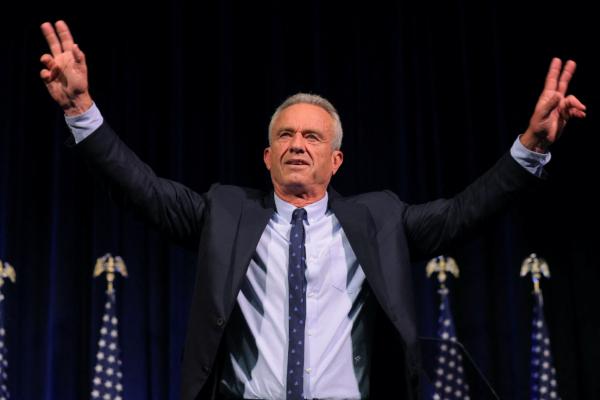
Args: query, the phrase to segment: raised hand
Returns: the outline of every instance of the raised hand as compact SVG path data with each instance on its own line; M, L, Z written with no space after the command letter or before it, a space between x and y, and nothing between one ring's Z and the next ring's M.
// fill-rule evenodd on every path
M46 67L40 71L40 76L44 82L51 96L63 109L66 115L76 115L85 112L92 104L92 100L88 90L88 80L87 67L84 54L75 43L67 25L64 21L57 21L54 26L47 22L41 25L41 29L49 46L51 54L45 54L39 59Z
M569 83L576 69L575 61L569 60L562 68L562 61L555 57L551 63L546 78L544 89L539 98L527 130L521 137L521 142L530 150L542 153L559 138L568 120L573 117L582 118L586 116L586 107L573 95L566 96Z

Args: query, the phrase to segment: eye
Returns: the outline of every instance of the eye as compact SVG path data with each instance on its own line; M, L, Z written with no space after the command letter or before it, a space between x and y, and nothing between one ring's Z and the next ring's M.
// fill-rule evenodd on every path
M316 133L310 132L306 134L305 133L305 138L310 141L319 141L320 139L319 137Z
M289 131L284 130L279 133L279 137L281 138L290 137L292 136L292 133Z

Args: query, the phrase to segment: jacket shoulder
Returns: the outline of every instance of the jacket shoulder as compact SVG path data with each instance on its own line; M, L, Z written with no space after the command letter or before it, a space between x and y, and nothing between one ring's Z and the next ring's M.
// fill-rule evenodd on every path
M399 199L395 193L389 190L369 192L347 197L341 197L341 201L347 202L357 205L366 207L373 218L376 221L380 224L385 224L385 221L395 220L401 217L406 208L406 203Z
M258 189L232 185L225 185L218 183L214 183L210 188L206 194L209 199L219 201L229 199L254 201L262 201L266 195L266 192Z

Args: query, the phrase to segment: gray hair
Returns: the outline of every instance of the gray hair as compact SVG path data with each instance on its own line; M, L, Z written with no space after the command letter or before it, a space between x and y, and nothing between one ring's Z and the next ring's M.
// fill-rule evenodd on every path
M295 104L311 104L320 107L329 113L334 121L334 137L332 143L332 148L337 151L341 148L343 133L341 121L338 113L334 106L326 99L316 94L304 93L298 93L289 97L276 109L271 118L269 126L269 144L271 144L274 122L283 110Z

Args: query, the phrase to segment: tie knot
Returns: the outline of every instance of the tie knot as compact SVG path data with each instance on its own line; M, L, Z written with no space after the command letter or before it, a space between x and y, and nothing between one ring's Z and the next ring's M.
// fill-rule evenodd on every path
M306 220L307 216L307 213L305 209L301 208L297 208L293 211L292 216L291 224L298 222L299 221Z

